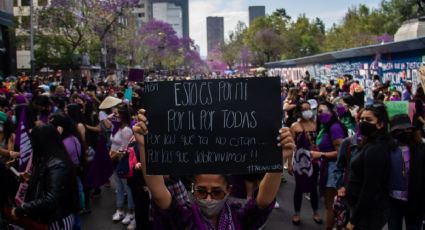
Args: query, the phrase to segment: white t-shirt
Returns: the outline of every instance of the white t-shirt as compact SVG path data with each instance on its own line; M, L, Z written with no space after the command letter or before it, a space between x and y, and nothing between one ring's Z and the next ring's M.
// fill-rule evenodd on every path
M119 129L115 135L111 135L111 151L116 151L125 150L128 146L131 139L133 135L133 133L130 127L126 126L127 127L121 128Z

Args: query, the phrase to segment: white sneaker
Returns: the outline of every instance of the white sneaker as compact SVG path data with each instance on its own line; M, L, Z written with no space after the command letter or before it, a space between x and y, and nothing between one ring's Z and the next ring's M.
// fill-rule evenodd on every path
M133 221L132 219L130 223L127 227L127 230L135 230L136 228L136 222L134 218Z
M125 215L124 211L117 210L113 215L112 218L113 221L116 222L121 221L125 216Z
M276 201L274 207L274 209L279 209L280 207L279 203Z
M130 224L131 221L134 220L134 216L135 218L134 214L127 213L125 216L126 217L122 220L122 224L126 225Z

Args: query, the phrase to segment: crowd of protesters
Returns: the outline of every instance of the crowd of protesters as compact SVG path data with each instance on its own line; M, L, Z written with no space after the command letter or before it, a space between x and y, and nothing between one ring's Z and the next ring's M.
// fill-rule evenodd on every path
M148 124L143 107L143 83L120 81L111 73L103 82L84 79L76 83L56 77L46 78L30 78L24 75L17 79L4 81L0 86L0 182L2 186L0 192L1 224L27 224L27 229L83 229L79 216L91 214L91 198L100 195L102 186L111 186L115 189L116 209L111 211L111 222L120 222L130 229L261 229L274 208L279 208L276 199L282 179L282 173L237 176L201 174L183 178L147 175L144 154L144 136L148 131ZM327 229L382 229L387 223L390 230L402 229L403 219L407 229L422 229L425 211L425 147L423 140L425 133L424 91L420 85L412 93L412 84L406 81L401 92L389 82L381 82L380 76L375 76L367 92L351 75L345 75L341 84L334 80L319 83L307 76L300 82L285 81L281 86L283 121L278 140L288 173L295 177L292 224L302 225L301 207L304 194L310 197L313 221ZM16 177L10 169L19 166L23 136L21 130L22 124L27 128L32 150L32 168ZM392 101L409 101L415 104L413 117L403 114L389 117L384 103ZM29 184L24 201L17 205L15 196L22 183ZM158 78L150 75L146 80L185 80L198 78L174 77ZM321 200L326 211L323 221L319 211ZM124 170L120 165L125 160L129 168Z

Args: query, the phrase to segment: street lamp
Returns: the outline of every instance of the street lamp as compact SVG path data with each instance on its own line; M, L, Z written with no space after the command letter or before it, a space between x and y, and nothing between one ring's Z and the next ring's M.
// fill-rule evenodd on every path
M33 0L30 0L30 61L31 73L31 77L35 76L34 75L34 67L35 63L34 50L34 24L33 13L34 15L33 8Z

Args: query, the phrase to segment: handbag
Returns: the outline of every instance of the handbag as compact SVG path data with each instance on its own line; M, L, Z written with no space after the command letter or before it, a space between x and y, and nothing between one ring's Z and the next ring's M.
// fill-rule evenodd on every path
M348 224L349 216L349 209L348 204L345 197L342 197L337 195L336 197L335 195L333 206L333 210L335 217L335 224L338 230L339 229L343 229Z

